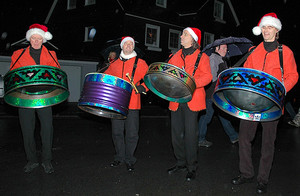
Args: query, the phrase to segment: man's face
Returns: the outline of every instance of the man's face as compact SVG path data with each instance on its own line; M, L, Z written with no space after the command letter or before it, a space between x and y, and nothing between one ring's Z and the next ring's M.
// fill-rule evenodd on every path
M32 48L36 49L40 49L42 45L43 41L43 37L41 35L37 34L33 34L30 38L30 43L32 47Z
M193 42L193 38L190 33L186 30L185 29L180 37L181 39L181 44L184 48L188 48L192 46Z
M227 53L227 46L225 43L224 45L220 45L219 48L217 46L216 51L218 53L223 57L225 57Z
M123 49L122 49L125 55L128 55L132 53L134 49L133 42L129 40L127 41L123 44Z
M275 40L276 36L276 34L278 31L275 27L271 26L264 26L260 29L262 30L262 35L265 42L273 42Z

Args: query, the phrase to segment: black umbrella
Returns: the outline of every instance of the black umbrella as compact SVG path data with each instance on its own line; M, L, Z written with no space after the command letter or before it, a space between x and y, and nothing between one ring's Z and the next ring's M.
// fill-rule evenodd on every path
M121 39L117 39L115 40L111 40L106 42L106 47L102 50L101 50L100 54L102 55L104 59L107 59L110 52L114 51L115 53L116 51L117 57L118 57L121 51L120 45ZM142 58L145 54L139 46L138 46L139 44L136 40L135 42L135 46L134 50L139 58Z
M227 44L228 51L226 57L229 57L241 55L247 52L248 52L249 48L253 46L252 41L249 40L249 39L242 37L228 37L226 38L218 39L213 42L213 43L206 45L202 51L206 53L206 54L210 56L213 51L214 53L215 47L216 47L220 45Z

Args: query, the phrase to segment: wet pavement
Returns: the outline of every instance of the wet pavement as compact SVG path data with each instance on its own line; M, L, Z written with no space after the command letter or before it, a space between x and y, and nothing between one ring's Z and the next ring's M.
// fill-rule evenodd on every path
M15 108L2 104L0 108L0 174L0 195L99 195L107 196L114 195L137 196L176 196L195 195L216 196L239 195L246 196L255 195L256 183L252 183L236 186L230 183L231 179L238 175L238 145L232 145L216 117L208 128L207 140L212 141L214 146L207 148L199 147L198 166L196 179L190 182L185 181L185 173L167 174L166 170L175 164L171 143L169 111L164 107L152 105L144 106L140 118L140 138L136 153L137 161L134 172L129 173L124 164L117 168L112 168L108 165L113 160L114 150L111 135L110 120L80 111L75 104L63 104L54 107L53 165L55 170L54 174L45 174L41 166L29 174L23 173L23 167L26 163L22 137ZM288 125L283 118L279 123L273 168L271 174L267 195L284 196L300 195L300 129ZM259 128L253 149L253 156L256 172L260 153L261 132ZM237 128L239 122L238 118L233 118L233 124ZM38 129L36 134L38 148L40 148Z

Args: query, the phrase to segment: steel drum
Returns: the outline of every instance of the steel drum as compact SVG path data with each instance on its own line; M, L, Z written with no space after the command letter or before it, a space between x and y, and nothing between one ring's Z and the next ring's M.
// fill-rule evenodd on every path
M183 70L176 66L169 64L161 62L157 62L151 64L145 76L144 77L144 81L147 87L154 93L160 97L167 100L180 103L184 103L190 101L192 98L193 93L196 87L194 79L187 73Z
M12 106L24 108L41 108L58 104L66 100L69 95L67 77L66 73L62 70L53 66L37 65L32 66L27 66L15 69L8 72L4 77L4 89L5 93L4 98L5 102Z
M82 110L98 116L117 119L126 119L128 112L128 108L131 96L132 89L132 85L128 82L120 78L111 75L100 73L90 73L85 76L85 79L83 89L79 100L78 107Z
M242 119L253 121L271 121L280 118L284 104L284 99L286 92L284 85L276 78L264 72L257 70L245 68L232 68L224 71L219 74L213 97L213 102L222 110L229 114Z

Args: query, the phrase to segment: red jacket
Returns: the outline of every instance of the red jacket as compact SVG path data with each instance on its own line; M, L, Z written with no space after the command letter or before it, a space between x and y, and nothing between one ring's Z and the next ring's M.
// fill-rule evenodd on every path
M205 86L211 82L212 78L211 70L210 65L209 58L204 52L202 55L197 69L195 72L194 77L193 74L193 73L195 65L198 55L201 51L197 50L193 53L194 54L188 55L183 59L182 54L182 49L181 49L170 59L168 63L176 66L182 68L184 67L184 70L191 76L193 76L195 81L196 85L196 88L193 94L192 99L192 100L188 102L188 106L190 110L194 111L198 111L206 109L205 95L205 91L204 86ZM169 109L173 111L175 111L178 109L179 103L175 102L170 102L169 105Z
M13 70L22 67L27 66L36 65L36 63L32 57L30 56L29 49L30 46L26 48L25 51L20 58L18 57L20 56L24 49L20 49L14 52L11 58L12 62L11 60L10 70ZM46 46L42 46L42 49L40 57L40 65L46 65L55 67L60 68L60 66L57 59L56 54L54 51L50 51L45 47ZM12 65L16 62L15 66ZM19 60L17 62L16 61L19 58ZM53 56L53 58L52 59L51 55ZM50 52L51 54L50 56L49 52Z
M144 60L140 59L138 59L137 66L135 72L133 80L132 77L132 73L133 67L135 60L136 56L126 61L122 61L120 58L113 62L104 73L118 77L129 82L129 80L126 76L126 73L129 73L130 78L135 82L133 83L137 85L136 86L140 85L140 82L144 77L148 70L148 66ZM135 90L133 88L130 101L128 109L141 109L141 99L140 94L136 94ZM146 89L148 92L148 89L144 83L142 84Z
M250 68L263 71L275 77L280 81L282 82L282 73L280 67L279 53L277 49L271 52L268 52L264 49L263 42L257 46L247 59L243 66L246 68ZM283 83L286 89L286 92L290 91L297 82L298 81L298 77L297 66L294 57L293 53L290 49L290 48L284 45L282 45L283 49L282 48L283 54L283 66L284 72L283 79Z

